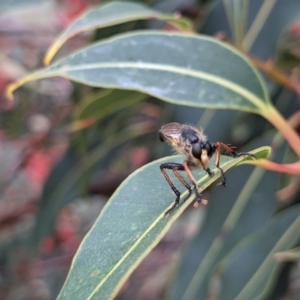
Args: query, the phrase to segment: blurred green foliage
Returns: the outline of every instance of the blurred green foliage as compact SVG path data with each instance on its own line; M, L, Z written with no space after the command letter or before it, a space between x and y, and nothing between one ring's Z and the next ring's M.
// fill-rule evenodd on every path
M102 212L93 230L88 233L76 256L65 287L58 299L69 299L72 291L80 300L84 294L95 300L104 291L119 299L226 299L299 299L300 287L291 281L300 274L299 266L289 261L286 251L299 245L299 175L279 173L281 164L299 161L299 152L295 151L299 138L293 128L299 127L299 34L300 2L272 1L145 1L121 2L105 1L98 9L91 7L98 1L28 1L24 8L24 1L6 1L0 17L2 47L0 51L1 131L1 174L0 223L1 299L54 299L60 291L76 251L108 197L113 196ZM169 219L163 218L163 212L173 199L155 161L132 174L113 195L114 189L131 173L148 162L159 158L170 151L158 142L156 133L160 126L171 121L201 125L211 141L223 141L247 150L267 145L272 147L272 161L278 163L276 173L246 164L228 171L228 186L226 191L208 187L216 178L207 183L203 172L199 174L200 186L209 203L205 210L186 208L189 201ZM62 44L54 49L55 58L46 69L40 70L44 56L60 40ZM18 84L14 104L5 97L4 88L14 81ZM138 268L137 263L162 239L163 240ZM154 267L140 273L148 259ZM105 11L106 21L96 16L108 7L112 10ZM192 30L215 38L200 36L193 39ZM163 234L177 220L164 239ZM127 247L138 251L122 252ZM181 259L169 259L182 253ZM128 267L119 271L124 261ZM90 273L87 264L96 268ZM92 248L97 252L96 256L89 253ZM285 119L274 114L278 110ZM160 69L155 71L153 65L159 65ZM90 11L81 17L86 8Z

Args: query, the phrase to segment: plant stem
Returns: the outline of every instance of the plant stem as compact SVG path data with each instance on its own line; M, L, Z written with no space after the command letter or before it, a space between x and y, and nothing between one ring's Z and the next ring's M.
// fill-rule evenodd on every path
M263 111L263 117L267 119L274 127L278 129L280 133L281 133L295 153L300 157L300 137L297 133L288 123L284 118L276 109L276 108L270 105L265 109Z
M253 64L259 69L265 73L271 80L276 82L288 89L289 89L300 95L300 88L298 83L292 79L293 78L282 71L282 70L278 68L272 60L264 61L259 59L259 58L251 56L248 55L248 56Z
M261 167L262 168L270 171L284 173L289 174L300 175L300 160L296 162L289 164L281 164L270 161L266 159L260 159L258 160L245 162L245 164L250 164Z

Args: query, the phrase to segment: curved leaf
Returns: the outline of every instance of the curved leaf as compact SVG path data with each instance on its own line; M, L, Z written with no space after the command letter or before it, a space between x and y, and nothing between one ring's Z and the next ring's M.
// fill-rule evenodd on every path
M46 65L48 65L61 46L70 38L78 34L83 32L115 25L131 21L146 19L159 19L171 23L179 29L184 30L191 30L192 24L189 20L164 14L149 8L145 5L136 3L123 1L121 2L114 2L98 6L87 11L78 18L63 32L48 50L44 60Z
M231 27L231 30L233 34L235 43L237 46L241 46L244 38L246 25L249 1L247 0L223 0L224 5L228 20Z
M237 247L224 262L221 268L222 287L220 295L220 300L229 300L233 299L240 300L248 300L257 299L267 292L272 279L269 275L274 274L274 270L278 269L279 265L275 260L274 256L275 252L287 250L298 242L300 237L299 233L300 219L300 205L285 210L273 218L266 227ZM247 263L251 261L250 265ZM244 270L238 272L237 270Z
M270 104L265 87L260 76L248 60L233 48L212 38L199 35L186 35L179 33L170 33L155 31L145 31L120 35L118 37L94 44L73 54L41 71L32 74L9 86L7 92L10 97L15 89L29 81L56 76L62 76L89 85L110 88L129 89L144 92L166 101L189 106L229 109L235 109L259 113L265 106Z
M299 18L300 6L300 1L291 1L288 6L284 1L273 0L275 1L246 1L249 3L248 12L248 28L243 43L243 49L257 57L264 60L267 60L275 55L279 37L282 32L292 20ZM202 33L212 35L220 31L230 38L230 27L226 19L223 1L229 1L233 2L235 0L218 0L220 1L215 1L202 29Z
M228 189L220 191L219 189L213 191L210 197L210 205L208 208L207 214L199 232L186 248L182 256L180 266L177 271L177 275L169 292L169 299L175 300L191 300L212 298L216 297L210 289L212 273L214 269L227 254L242 240L257 231L268 222L276 210L276 202L274 198L274 194L277 190L276 182L279 180L279 174L274 172L265 172L265 170L258 168L252 170L247 167L241 168L237 170L233 170L229 176L231 185ZM255 141L254 145L266 144L270 144L274 136L274 130L261 139ZM275 158L276 160L282 157L284 152L281 146ZM251 265L251 260L247 262Z
M192 196L166 219L163 212L174 202L174 195L160 173L159 164L169 161L176 162L182 162L182 156L172 156L155 161L141 168L128 177L117 190L111 198L91 230L86 236L74 259L67 279L58 299L110 299L115 295L124 281L140 261L145 257L184 209L192 201ZM221 167L227 170L247 158L241 158L221 157ZM219 176L219 174L211 178L206 175L201 177L198 182L201 186L200 190L203 190L215 181ZM262 147L251 152L258 156L266 155L270 151L269 147ZM199 171L195 176L199 179Z
M116 90L105 90L92 95L92 97L87 96L86 98L82 100L79 106L76 111L74 118L75 120L79 120L87 118L92 118L98 121L107 116L113 112L123 109L129 106L137 103L145 99L147 95L132 91Z
M78 157L74 152L69 150L68 155L62 159L60 163L54 168L47 181L44 187L41 204L36 223L34 236L35 242L39 242L44 237L51 232L58 211L62 206L67 204L79 194L78 184L91 169L113 149L129 140L137 137L146 133L146 129L133 127L131 128L127 128L120 132L106 139L104 144L102 143L90 151L82 157Z

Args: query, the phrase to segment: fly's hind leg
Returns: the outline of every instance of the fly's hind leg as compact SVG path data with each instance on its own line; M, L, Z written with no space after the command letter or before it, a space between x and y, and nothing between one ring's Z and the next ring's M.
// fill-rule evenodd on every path
M194 178L189 166L189 161L187 160L183 162L184 169L186 172L194 187L195 192L196 196L196 202L194 203L194 207L197 207L200 202L202 202L204 204L208 203L207 202L207 200L202 199L202 197L198 190L197 182L196 182L195 178Z
M175 163L165 163L161 165L160 164L160 169L166 180L175 194L176 198L174 203L171 208L170 208L165 212L165 216L167 216L179 205L180 197L181 193L179 191L175 186L170 178L166 172L165 169L169 169L173 171L174 174L179 180L187 189L189 193L188 194L183 200L183 202L187 200L190 196L192 192L192 189L190 185L179 175L178 171L185 171L184 165L183 164Z

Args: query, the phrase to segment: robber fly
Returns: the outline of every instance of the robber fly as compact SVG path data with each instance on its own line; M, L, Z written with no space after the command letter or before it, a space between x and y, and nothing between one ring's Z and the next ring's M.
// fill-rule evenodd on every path
M175 201L171 208L165 212L165 216L167 216L179 205L180 193L171 180L165 170L166 169L170 169L179 180L188 190L188 196L183 201L183 202L189 198L192 192L192 188L181 176L177 171L185 171L193 185L196 196L194 205L196 208L201 201L204 205L207 201L202 198L198 190L196 181L193 176L191 170L197 169L202 167L210 177L215 174L209 169L209 159L216 153L216 160L215 164L221 173L222 181L216 186L226 187L226 177L223 170L219 165L221 152L222 147L230 155L234 157L247 156L256 159L253 154L246 152L235 152L232 148L221 142L212 143L208 141L206 136L202 130L189 125L172 122L162 126L159 132L159 139L163 142L167 142L175 149L177 153L184 155L186 158L182 164L169 162L160 165L160 169L165 178L176 196Z

